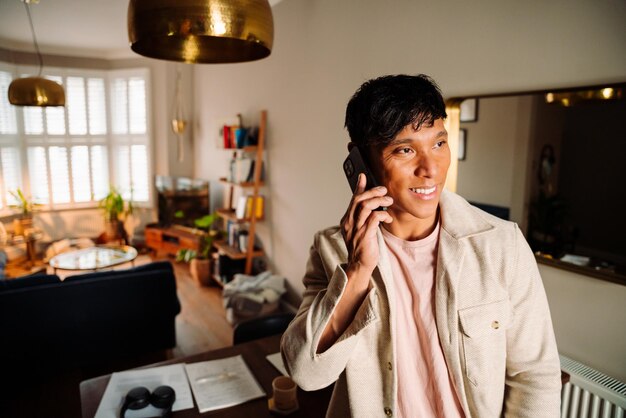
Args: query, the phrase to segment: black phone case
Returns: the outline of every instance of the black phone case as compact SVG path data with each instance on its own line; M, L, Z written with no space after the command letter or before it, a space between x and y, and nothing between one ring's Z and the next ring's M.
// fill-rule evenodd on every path
M358 182L358 177L360 173L364 173L367 179L366 186L366 191L378 185L371 172L368 168L360 152L358 147L354 146L345 160L343 164L343 169L353 193L355 192Z

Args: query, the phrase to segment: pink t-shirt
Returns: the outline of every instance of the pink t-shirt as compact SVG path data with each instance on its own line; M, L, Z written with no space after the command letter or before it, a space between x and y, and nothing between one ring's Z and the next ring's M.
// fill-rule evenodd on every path
M415 241L406 241L396 237L382 227L382 232L389 253L395 287L396 308L394 325L395 333L396 372L398 377L398 406L397 417L436 417L445 418L464 417L446 363L439 340L435 317L434 294L434 282L436 267L439 232L439 223L428 237Z

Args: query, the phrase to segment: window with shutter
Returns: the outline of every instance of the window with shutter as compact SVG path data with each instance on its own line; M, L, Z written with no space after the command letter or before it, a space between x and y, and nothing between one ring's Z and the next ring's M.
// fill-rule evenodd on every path
M110 184L116 186L128 200L132 197L135 203L150 205L151 201L151 189L149 180L151 176L147 90L149 73L147 69L95 71L46 68L46 77L65 86L66 107L16 107L9 104L6 95L0 98L0 211L15 202L9 191L20 188L36 202L52 209L94 205L108 193ZM6 90L15 75L26 76L35 71L32 67L19 70L0 63L0 89Z
M147 108L147 94L146 87L148 83L147 72L140 74L133 72L121 71L114 74L110 86L111 105L113 149L115 178L115 182L120 192L125 199L131 199L135 202L150 202L150 196L151 190L149 181L151 174L148 157L150 152L148 131Z

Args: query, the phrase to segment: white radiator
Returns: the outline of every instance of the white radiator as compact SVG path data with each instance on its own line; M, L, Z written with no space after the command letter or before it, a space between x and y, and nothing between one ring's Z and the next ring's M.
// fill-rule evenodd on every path
M561 394L561 418L624 418L626 407L626 384L565 356L560 354L561 369L570 375L570 381L563 386Z

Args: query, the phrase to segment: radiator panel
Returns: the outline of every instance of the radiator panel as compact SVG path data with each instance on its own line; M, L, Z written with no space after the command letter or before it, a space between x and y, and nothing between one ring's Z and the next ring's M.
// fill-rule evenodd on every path
M570 381L563 386L561 394L561 418L624 418L624 413L626 409L626 384L565 356L560 354L561 368L570 375Z

